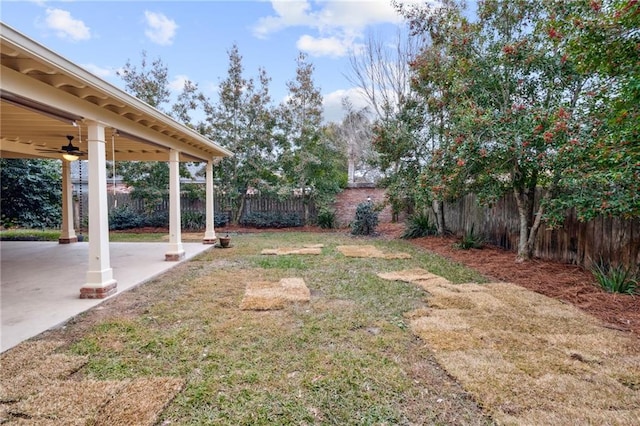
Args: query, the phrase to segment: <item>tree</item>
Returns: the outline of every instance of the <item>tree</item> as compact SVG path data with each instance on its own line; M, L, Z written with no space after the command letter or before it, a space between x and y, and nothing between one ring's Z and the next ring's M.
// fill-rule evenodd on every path
M456 90L457 64L439 46L431 44L425 47L411 65L414 73L412 80L412 87L416 97L420 98L424 114L427 119L422 121L422 139L429 156L426 165L420 173L420 187L424 194L424 201L431 203L431 208L436 219L436 227L438 235L444 235L446 228L444 213L444 201L460 195L459 191L463 185L454 185L452 181L460 181L461 175L452 175L448 173L453 169L454 161L451 148L453 141L450 123L456 106L454 94Z
M417 130L423 146L425 162L419 176L420 199L424 202L430 202L433 213L436 219L436 227L438 235L444 235L446 228L444 213L444 201L460 196L463 192L465 175L450 172L455 169L456 160L452 148L454 141L452 126L459 96L467 89L459 76L459 70L465 68L465 57L455 53L447 43L442 42L447 39L460 40L464 46L464 35L470 24L462 14L463 4L444 3L437 12L430 7L409 12L408 15L413 17L411 24L413 33L429 32L430 36L421 47L420 51L410 63L411 75L411 86L415 105L419 106L425 119L415 123L422 126ZM401 4L399 10L404 10ZM459 42L453 42L454 47Z
M131 194L132 198L140 199L144 200L145 211L149 214L161 203L168 192L169 178L169 169L165 163L138 161L124 161L119 163L118 168L118 173L122 178L124 184L133 188Z
M117 71L117 75L122 78L125 83L125 90L133 94L139 99L153 107L162 111L164 104L168 103L170 95L168 75L168 66L159 58L155 59L148 70L147 65L147 56L146 51L142 51L141 56L141 68L139 69L128 60L121 71Z
M454 96L448 120L452 142L448 150L454 161L444 181L449 190L465 190L475 192L483 203L490 204L508 192L513 193L517 202L520 227L517 260L525 260L532 256L535 239L551 201L563 195L559 184L570 163L572 148L594 126L595 118L586 114L582 106L586 101L585 94L598 80L576 73L575 64L568 60L545 25L551 14L541 1L524 1L510 2L493 0L479 3L477 23L469 23L454 17L461 25L451 25L450 10L461 10L462 5L452 1L444 2L444 7L434 12L435 19L422 19L426 14L418 9L409 10L406 14L416 29L429 32L433 45L443 49L447 59L454 62L457 75L453 80L458 87L452 92ZM429 74L429 78L440 79L439 87L444 87L448 78L446 74ZM536 191L542 191L542 200L534 211Z
M404 30L399 30L393 43L370 34L362 49L351 52L350 57L351 73L346 75L347 80L363 91L375 118L381 120L394 113L410 91L410 72L409 64L415 56L422 41L420 37L410 37Z
M208 107L207 120L210 127L207 136L234 152L234 157L224 158L216 169L216 174L223 191L231 195L234 201L232 222L238 223L249 190L266 190L277 182L278 176L274 173L276 157L273 132L275 122L273 112L270 106L271 100L269 90L270 79L263 69L259 70L258 85L251 79L246 79L243 75L242 57L236 44L228 51L229 63L227 78L220 83L219 100L218 104Z
M640 117L640 64L639 58L640 34L640 3L631 0L583 1L554 1L549 4L554 15L547 25L547 30L568 60L573 62L581 76L597 76L599 85L591 89L589 94L590 100L583 107L595 120L586 135L567 152L570 165L559 182L565 196L552 200L549 206L553 221L558 222L566 207L575 207L581 220L589 220L598 215L612 215L626 217L640 217Z
M326 198L335 195L346 182L346 160L341 167L336 167L338 162L342 162L345 158L336 142L322 127L322 97L319 89L315 87L313 79L314 66L308 62L305 54L300 53L296 61L296 79L288 82L289 96L280 109L279 135L280 161L285 182L292 190L300 191L307 207L313 198L326 202ZM310 217L306 208L304 222Z
M123 70L117 73L125 82L125 90L151 106L161 111L170 100L170 95L168 75L168 68L160 58L155 59L148 69L146 52L143 50L140 69L134 66L128 60ZM155 162L123 161L118 164L118 172L122 177L124 183L133 188L132 197L144 200L147 213L151 213L160 202L169 194L169 168L167 162ZM204 101L204 97L197 91L197 85L187 81L177 103L171 109L178 118L188 123L190 110L196 108L196 100ZM185 165L180 163L180 173L182 177L191 177Z
M402 210L412 210L417 206L421 207L427 205L428 200L424 198L425 192L420 178L422 171L428 162L430 155L428 148L420 134L425 127L425 112L423 105L413 100L406 99L398 108L397 112L383 120L379 120L374 126L373 132L374 136L373 145L378 154L377 159L377 165L385 173L381 183L387 190L387 197L395 216Z
M376 159L376 154L372 146L372 124L369 119L369 108L366 107L360 110L355 110L351 102L345 98L342 102L345 115L340 125L336 127L337 135L341 141L341 145L348 159L348 182L351 183L355 182L357 173L365 181L368 179L373 181L377 180L378 170L375 165Z
M425 43L423 32L414 30L413 32L399 31L393 44L370 37L361 52L354 52L351 58L352 76L348 78L363 90L375 114L377 131L375 148L382 156L377 163L387 175L382 181L387 189L387 197L396 215L402 208L411 208L431 202L439 234L443 234L445 230L443 206L443 193L430 190L436 185L427 185L430 176L421 172L437 148L437 143L445 143L442 136L444 127L440 127L440 139L436 141L436 126L430 123L437 121L443 123L445 118L443 114L436 115L432 108L438 102L429 102L430 111L416 101L415 94L416 86L411 74L415 72L415 61ZM398 11L405 11L404 4L397 4ZM402 119L409 119L408 123L401 124ZM423 19L430 14L425 13ZM444 109L440 106L440 113Z
M8 227L13 226L32 228L52 228L59 227L61 222L62 200L62 182L60 161L56 160L24 159L0 159L0 209L2 226Z
M204 133L206 124L202 122L194 123L193 124L191 115L194 111L205 110L205 108L208 104L208 100L204 94L199 89L197 84L187 79L184 83L182 91L178 96L176 103L172 106L170 114L177 120L186 125Z

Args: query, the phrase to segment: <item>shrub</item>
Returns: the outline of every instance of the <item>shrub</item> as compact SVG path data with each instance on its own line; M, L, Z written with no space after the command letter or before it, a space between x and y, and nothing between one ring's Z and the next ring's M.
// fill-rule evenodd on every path
M144 218L130 207L126 205L112 209L109 214L109 230L117 230L130 229L139 227L143 224Z
M42 228L57 228L61 225L62 211L62 192L60 162L55 160L25 159L10 159L0 158L0 180L2 187L0 193L0 224L5 227Z
M592 272L600 286L606 291L610 293L619 293L632 295L638 293L639 275L632 267L625 267L622 265L617 265L615 266L601 261L593 267Z
M474 225L472 225L471 230L465 233L462 238L460 242L456 244L456 247L462 249L466 250L474 248L479 249L483 248L484 242L484 238L480 235L474 232Z
M198 211L186 211L181 213L181 225L182 229L192 231L197 231L205 229L206 225L206 213Z
M259 228L275 228L298 227L305 225L299 213L293 212L252 212L241 219L240 224L244 226Z
M214 214L214 227L223 227L227 225L230 221L230 214L228 213L216 212Z
M371 202L364 202L359 204L356 210L355 220L351 223L351 235L370 235L374 233L378 223L378 214Z
M144 220L142 226L160 228L165 228L169 226L169 211L154 211L148 215L144 217Z
M423 237L437 234L437 228L431 221L428 215L424 213L420 213L412 216L408 218L406 229L400 238L406 239L410 239Z
M335 227L336 217L336 213L332 210L327 209L323 209L318 212L317 221L318 225L323 229L331 229Z

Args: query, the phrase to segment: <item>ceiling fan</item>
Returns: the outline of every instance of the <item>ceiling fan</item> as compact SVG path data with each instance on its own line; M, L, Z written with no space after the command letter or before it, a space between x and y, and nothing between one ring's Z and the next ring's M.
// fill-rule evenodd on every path
M58 153L63 154L63 158L69 161L73 161L77 160L81 156L85 156L86 152L81 151L79 147L74 146L72 143L74 136L68 135L65 137L68 139L69 143L63 146L59 149L45 149L47 148L38 149L39 152L52 153Z

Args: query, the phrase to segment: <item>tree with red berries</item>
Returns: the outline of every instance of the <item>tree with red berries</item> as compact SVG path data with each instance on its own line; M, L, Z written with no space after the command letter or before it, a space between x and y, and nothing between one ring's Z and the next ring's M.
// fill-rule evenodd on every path
M555 199L550 204L553 219L558 219L566 207L574 207L582 220L588 220L600 215L608 215L626 218L640 217L640 30L640 3L636 0L582 0L569 2L556 0L549 2L550 18L546 24L549 34L553 34L555 43L564 53L566 60L574 63L581 76L589 76L599 82L588 93L588 102L584 102L585 113L590 119L589 133L571 142L567 150L570 155L570 165L564 171L560 183L564 191L563 196Z
M431 42L424 54L436 48L455 69L455 73L433 73L433 61L416 61L415 68L419 86L451 87L446 120L447 125L446 168L436 168L443 176L438 186L449 193L474 192L484 204L491 204L509 192L515 196L520 224L517 260L531 259L537 233L545 219L550 218L550 208L558 206L557 200L568 200L566 172L575 167L575 162L600 129L600 118L592 113L597 101L589 93L602 89L602 76L583 74L569 53L559 30L548 23L553 21L553 3L538 1L507 1L489 0L478 3L478 19L474 22L461 21L451 10L464 10L461 3L452 0L443 2L443 7L427 14L419 8L402 9L416 31L428 32ZM425 176L439 176L425 168Z

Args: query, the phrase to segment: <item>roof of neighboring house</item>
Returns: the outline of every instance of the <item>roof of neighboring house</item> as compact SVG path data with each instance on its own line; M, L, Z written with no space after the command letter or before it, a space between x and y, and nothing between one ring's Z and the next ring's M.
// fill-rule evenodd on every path
M0 49L1 55L0 104L0 156L4 158L61 158L61 154L42 150L57 150L68 144L67 135L74 136L72 144L86 151L86 123L91 120L105 124L106 154L109 161L115 156L116 161L140 160L145 161L168 161L170 148L180 151L180 161L208 161L218 157L232 156L231 152L149 105L119 89L6 25L0 22Z

